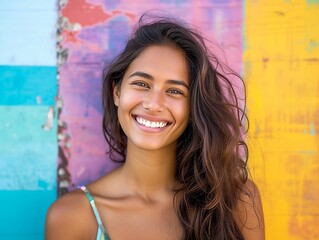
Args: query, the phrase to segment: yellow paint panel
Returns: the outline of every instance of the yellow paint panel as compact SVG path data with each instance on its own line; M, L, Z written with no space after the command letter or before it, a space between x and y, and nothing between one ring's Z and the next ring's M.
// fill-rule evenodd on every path
M319 26L319 4L308 4L304 1L265 1L247 0L245 8L245 32L246 48L244 54L245 74L248 96L248 113L251 125L248 141L251 153L249 161L252 175L259 187L262 195L265 215L266 229L266 238L273 240L284 240L319 239Z

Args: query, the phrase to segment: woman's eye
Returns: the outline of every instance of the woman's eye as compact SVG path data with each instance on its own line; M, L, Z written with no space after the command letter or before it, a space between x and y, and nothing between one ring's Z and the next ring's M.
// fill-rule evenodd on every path
M175 89L171 89L167 91L172 94L183 95L183 94L184 93L179 90Z
M148 88L148 85L146 83L140 81L136 82L132 83L132 84L137 86L142 87Z

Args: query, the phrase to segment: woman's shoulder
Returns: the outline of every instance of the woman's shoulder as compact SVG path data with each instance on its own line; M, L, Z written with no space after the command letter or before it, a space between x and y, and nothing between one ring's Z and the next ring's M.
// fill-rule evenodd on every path
M72 191L57 199L51 206L48 211L48 215L54 217L60 217L58 216L62 215L65 217L70 217L70 218L75 215L81 214L85 208L82 207L86 205L88 200L87 200L85 195L82 190L78 189Z
M50 207L47 213L46 220L46 239L72 239L77 237L82 238L90 233L90 225L94 224L94 221L87 221L88 217L92 216L92 211L90 208L89 202L85 194L79 189L78 189L66 194L55 201ZM89 223L92 222L92 224Z
M253 181L247 180L243 187L239 197L239 200L236 207L235 215L235 219L245 238L248 240L252 239L257 240L262 240L265 238L264 227L264 221L262 205L261 197L258 188Z

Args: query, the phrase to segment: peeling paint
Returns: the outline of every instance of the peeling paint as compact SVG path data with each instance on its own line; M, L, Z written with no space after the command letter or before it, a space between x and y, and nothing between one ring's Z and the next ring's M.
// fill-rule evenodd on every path
M71 138L69 134L68 133L67 127L67 123L62 120L59 118L58 121L58 131L57 135L58 141L58 159L58 172L57 170L58 179L57 177L58 183L58 195L60 196L68 192L68 188L70 187L71 183L71 176L67 168L69 164L69 159L71 156L70 150L71 142ZM59 116L60 117L60 115L63 109L63 102L61 98L62 97L58 97L57 104Z
M38 105L42 104L42 97L41 96L37 96L36 99L37 104L40 104Z
M50 106L48 111L46 121L44 125L41 127L46 131L47 131L51 130L53 125L54 119L54 107Z
M70 148L71 144L71 137L68 132L67 123L62 120L60 116L63 110L64 104L61 96L58 90L58 96L56 97L56 101L58 112L58 131L57 135L58 143L58 162L57 179L58 183L57 186L58 196L62 196L63 194L67 193L72 181L71 176L68 170L69 160L71 156ZM75 32L75 33L81 29L81 27L78 23L73 24L69 22L67 18L61 16L60 11L68 2L67 0L58 0L59 10L59 16L57 26L57 48L56 46L57 54L57 80L59 85L58 88L60 91L60 70L62 66L66 63L69 55L68 49L62 47L62 42L65 40L63 35L65 31L70 32Z
M68 0L59 0L58 3L59 9L62 9L68 2Z
M57 66L58 68L62 66L67 60L68 56L68 51L67 49L63 49L60 44L59 46L58 44L57 51Z

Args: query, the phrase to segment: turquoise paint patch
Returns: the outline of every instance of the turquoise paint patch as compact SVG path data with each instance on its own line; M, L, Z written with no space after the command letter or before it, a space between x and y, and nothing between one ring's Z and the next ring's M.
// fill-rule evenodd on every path
M1 239L4 240L15 240L23 238L23 240L43 240L44 238L44 234L29 234L27 235L23 234L22 236L19 234L14 234L8 235L0 234Z
M0 223L1 228L0 235L0 239L20 239L37 240L44 239L44 226L46 213L50 205L57 199L56 190L51 190L49 191L0 191L0 210L1 214Z
M39 67L17 66L0 66L0 105L54 105L54 99L57 94L57 78L56 80L57 68L55 67Z
M0 24L0 65L17 65L40 66L56 66L56 24L58 15L57 10L57 0L48 0L44 1L38 0L24 0L22 1L1 1L0 8L1 23Z
M56 188L56 173L58 153L57 136L57 120L55 115L51 131L45 131L42 127L46 121L47 112L49 108L45 106L0 106L0 169L5 169L5 171L0 171L0 190L50 190Z
M49 184L46 180L40 179L38 179L38 187L41 189L47 189L49 185Z

